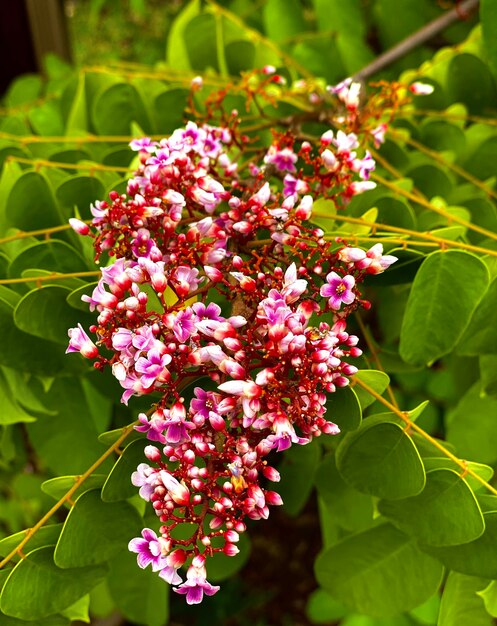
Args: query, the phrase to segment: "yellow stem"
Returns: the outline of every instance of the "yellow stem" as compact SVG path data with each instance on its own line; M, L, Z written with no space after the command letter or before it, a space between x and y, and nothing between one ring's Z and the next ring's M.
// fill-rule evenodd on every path
M484 235L489 238L497 240L497 234L484 228L467 221L457 216L450 213L419 196L400 188L396 185L377 174L373 174L371 178L376 181L395 192L395 193L411 200L446 218L450 224L451 221L459 224L470 230L477 232Z
M445 111L441 111L420 109L410 109L404 112L400 111L397 113L397 117L407 117L411 118L416 115L422 115L428 117L439 117L459 121L468 121L485 124L492 126L497 126L497 119L467 114L459 114L449 113Z
M65 169L70 169L89 170L91 173L95 171L104 171L130 173L130 167L116 166L110 166L98 164L74 164L52 161L41 159L30 159L11 155L6 158L6 161L12 161L31 165L36 169L42 167L47 167Z
M92 135L84 136L46 136L30 135L24 136L14 135L10 133L0 132L0 138L20 143L21 145L25 145L35 143L72 143L76 144L97 143L128 143L137 137L129 136L114 135L106 136L105 135L99 136ZM160 141L163 137L163 135L149 135L150 139Z
M464 475L469 474L489 490L492 494L497 495L497 490L474 471L467 464L464 460L460 459L452 453L441 443L425 431L408 417L408 413L400 410L393 404L384 398L372 388L358 378L354 378L354 382L364 389L368 393L405 422L407 426L428 441L448 458L454 462L462 471Z
M31 231L21 231L13 235L0 239L0 245L13 241L39 235L48 235L53 233L62 231L70 229L72 227L68 224L64 225L42 229L35 230Z
M38 283L39 282L58 280L62 280L66 278L88 277L100 275L100 271L88 271L84 272L78 272L62 274L60 273L54 273L49 275L18 278L8 279L0 279L0 285L25 283L32 282Z
M367 328L362 319L360 315L356 312L355 317L372 357L377 369L383 372L385 371L382 365L380 360L370 332ZM399 406L392 389L390 383L386 390L393 405L399 410Z
M124 428L122 433L119 437L89 469L76 480L74 484L42 518L31 528L27 531L25 536L19 543L0 563L0 569L4 567L13 557L21 551L26 544L36 533L56 512L65 502L69 500L79 487L88 477L92 475L99 466L117 449L133 430L133 426L139 422L136 422Z
M324 213L314 212L313 215L317 217L325 217L339 221L370 227L373 234L377 235L379 231L391 232L415 237L436 243L439 247L446 248L453 247L491 256L497 256L497 251L457 241L450 240L438 237L429 233L425 233L403 228L369 222L361 218L357 218L339 215L332 215ZM421 245L421 242L411 241L411 244ZM349 238L358 238L352 232ZM385 239L386 243L394 241L390 239ZM345 240L349 234L344 234Z
M442 157L438 152L430 149L422 144L411 138L407 138L400 134L394 131L390 133L401 139L411 146L415 148L420 152L424 153L438 163L446 167L475 186L483 191L492 198L497 199L497 193L482 181L467 172L459 166L450 162Z

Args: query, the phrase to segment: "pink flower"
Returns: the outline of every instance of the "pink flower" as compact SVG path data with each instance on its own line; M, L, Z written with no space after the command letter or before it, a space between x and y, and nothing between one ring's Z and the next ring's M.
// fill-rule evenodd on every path
M86 358L95 358L98 354L98 349L85 332L79 323L77 328L69 329L68 334L70 338L69 344L66 353L79 352Z
M138 554L137 560L139 567L143 569L151 563L153 572L159 571L167 565L166 557L162 553L161 539L157 537L156 533L152 529L146 528L142 530L142 538L136 538L130 541L128 545L129 550Z
M186 600L189 605L198 604L203 600L203 594L210 596L214 595L221 587L212 585L206 581L206 570L204 565L205 557L198 555L193 560L191 565L187 571L187 579L185 583L174 589L174 591L180 594L186 595Z
M355 280L353 276L347 275L342 278L335 272L331 272L326 276L327 284L322 286L320 290L320 295L329 299L329 304L332 309L339 310L342 303L349 305L354 301L355 295L352 290L355 285Z
M273 164L278 171L285 171L293 172L296 170L295 165L298 159L297 155L289 148L284 148L280 149L276 146L272 145L265 156L263 161L267 164Z
M167 366L172 360L170 354L161 354L158 349L153 349L148 352L146 357L139 357L135 366L136 372L143 375L141 377L141 382L144 388L147 389L153 385L158 380L162 383L168 371Z
M176 292L179 297L184 297L190 292L196 290L201 279L198 279L199 270L195 268L190 268L186 266L179 266L172 275L172 280L174 283Z

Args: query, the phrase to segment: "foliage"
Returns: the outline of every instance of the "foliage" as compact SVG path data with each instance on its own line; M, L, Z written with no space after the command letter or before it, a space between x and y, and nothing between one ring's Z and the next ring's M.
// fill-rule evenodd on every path
M165 583L147 570L140 570L125 545L145 526L156 524L155 516L136 496L128 476L143 459L141 435L132 429L138 412L149 409L150 398L133 398L128 408L117 401L122 391L108 371L98 372L79 357L64 356L68 327L95 324L80 295L92 293L98 277L91 242L67 228L68 218L91 219L90 204L116 190L121 194L139 162L126 146L129 140L146 134L158 139L171 133L193 114L223 116L213 94L226 88L225 109L238 109L241 131L251 138L253 149L263 155L273 139L270 130L291 131L315 141L331 126L339 129L344 112L324 87L358 70L374 56L367 34L376 31L380 46L388 47L441 11L430 2L338 3L328 0L305 3L268 0L257 13L243 0L214 4L191 0L171 23L165 61L152 68L119 66L74 70L53 57L46 60L47 81L31 75L17 80L6 94L0 124L0 261L1 515L1 624L56 626L118 611L133 623L156 626L167 623L169 610ZM282 475L281 493L295 524L317 495L322 546L314 565L318 588L308 597L307 616L311 623L417 625L490 624L496 612L497 548L497 492L491 482L497 458L493 425L497 407L495 314L497 254L496 131L489 104L496 101L493 2L482 2L482 30L459 24L446 34L446 44L469 36L456 47L444 47L431 58L429 48L420 48L388 70L389 79L406 69L384 99L361 102L357 132L364 138L381 122L389 123L385 142L379 149L367 138L376 163L374 190L353 197L344 210L328 200L315 201L313 221L332 240L338 236L351 246L368 247L379 242L399 260L385 272L368 280L364 289L372 309L358 311L350 322L365 352L351 386L328 395L328 412L343 432L279 454L275 460ZM238 610L240 624L250 613L238 600L248 591L232 581L199 612L184 615L187 622L213 614L219 622ZM288 85L267 84L265 95L246 98L255 76L239 72L273 64ZM243 579L241 556L219 562L212 579ZM436 87L432 95L408 99L406 86L418 80ZM204 74L204 88L190 96L190 82L199 72ZM261 593L253 595L253 604L265 602ZM292 622L292 608L279 619Z

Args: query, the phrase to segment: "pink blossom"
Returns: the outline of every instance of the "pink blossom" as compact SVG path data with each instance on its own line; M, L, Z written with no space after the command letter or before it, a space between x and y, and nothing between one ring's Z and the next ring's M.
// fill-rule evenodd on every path
M138 554L137 561L140 568L144 568L152 563L152 571L157 572L167 565L166 557L162 554L163 547L160 539L153 530L146 528L142 530L142 538L136 538L130 541L128 547L129 550Z
M193 560L191 565L188 569L186 574L187 580L181 585L173 590L180 594L186 595L186 600L188 605L198 604L202 601L204 593L209 596L213 595L219 590L220 586L214 586L207 582L206 577L206 570L204 564L205 558L198 554Z
M98 349L85 332L80 323L76 328L69 329L68 333L70 340L66 353L79 352L86 358L95 358L98 354Z
M355 285L355 280L353 276L347 275L342 278L335 272L331 272L326 277L327 283L320 288L320 295L329 299L329 304L332 309L339 310L342 303L349 305L354 301L355 295L352 290Z

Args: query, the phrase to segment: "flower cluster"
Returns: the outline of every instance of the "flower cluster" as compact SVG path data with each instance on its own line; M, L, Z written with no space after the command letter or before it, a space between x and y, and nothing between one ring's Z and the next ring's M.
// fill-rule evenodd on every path
M339 433L338 427L327 418L326 396L347 384L357 369L350 361L361 354L357 338L346 331L346 318L359 307L370 305L361 296L360 285L366 275L380 273L396 260L377 244L368 251L327 240L312 223L313 197L333 197L345 201L374 185L367 179L375 163L368 152L359 153L358 137L352 133L325 131L315 152L307 141L299 143L288 134L277 137L258 163L239 163L230 156L242 142L233 128L190 124L158 143L144 138L130 144L139 153L142 165L128 184L126 194L110 193L110 201L92 205L94 235L85 223L71 220L77 233L93 236L97 259L104 253L110 258L92 295L82 297L98 315L91 339L81 326L70 330L69 352L79 351L99 368L109 366L123 388L122 401L127 404L131 397L151 394L151 411L139 414L136 429L150 440L144 451L146 459L131 476L142 498L152 504L160 523L159 533L147 527L128 547L138 554L138 566L150 566L192 605L219 590L206 581L206 560L215 553L236 556L240 535L246 531L246 520L267 519L270 506L283 504L280 495L266 484L280 480L278 470L270 464L274 454L295 444L303 446L319 435ZM178 570L186 564L186 581Z

